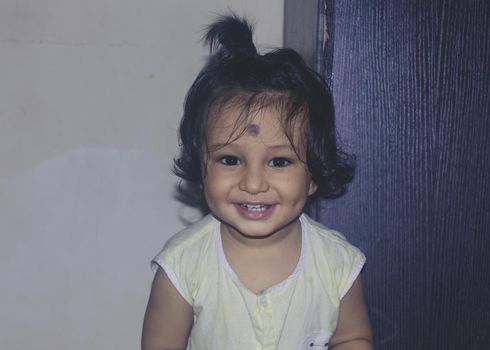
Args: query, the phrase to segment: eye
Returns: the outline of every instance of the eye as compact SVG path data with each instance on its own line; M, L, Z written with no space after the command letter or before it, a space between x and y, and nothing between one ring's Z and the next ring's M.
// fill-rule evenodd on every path
M282 157L276 157L269 161L268 165L272 167L285 167L291 164L290 160L287 159Z
M226 155L219 158L219 162L227 166L235 166L240 164L240 160L236 157L234 156Z

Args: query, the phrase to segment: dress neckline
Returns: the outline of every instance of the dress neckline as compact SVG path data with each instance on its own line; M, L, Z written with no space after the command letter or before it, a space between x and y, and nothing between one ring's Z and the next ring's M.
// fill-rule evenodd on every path
M306 219L303 213L299 218L300 222L302 239L301 240L301 247L300 256L294 270L290 275L280 282L262 291L258 294L252 291L244 285L229 263L224 251L221 235L221 222L217 219L214 229L214 240L216 249L220 263L232 279L242 288L256 297L276 292L284 288L288 285L302 272L304 265L304 261L307 247L306 236Z

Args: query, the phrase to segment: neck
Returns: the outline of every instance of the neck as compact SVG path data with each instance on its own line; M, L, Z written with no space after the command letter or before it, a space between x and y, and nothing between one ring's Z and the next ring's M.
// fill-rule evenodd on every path
M237 230L233 227L223 222L221 224L221 228L220 228L223 244L229 247L233 246L238 249L252 249L257 250L261 249L274 248L280 246L301 243L301 224L299 218L297 218L283 227L266 236L258 237L251 237Z

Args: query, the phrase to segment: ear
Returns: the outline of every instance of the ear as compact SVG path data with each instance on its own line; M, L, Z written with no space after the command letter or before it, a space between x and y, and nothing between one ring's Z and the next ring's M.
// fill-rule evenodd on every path
M310 179L309 182L308 196L309 196L313 195L316 191L317 189L317 185L313 182L314 181Z

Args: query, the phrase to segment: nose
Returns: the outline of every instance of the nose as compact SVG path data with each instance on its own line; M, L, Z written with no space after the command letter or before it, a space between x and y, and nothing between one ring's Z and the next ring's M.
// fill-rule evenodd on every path
M264 169L259 166L248 166L243 169L239 183L239 189L247 192L251 194L256 194L268 191L269 187L269 183L265 174Z

